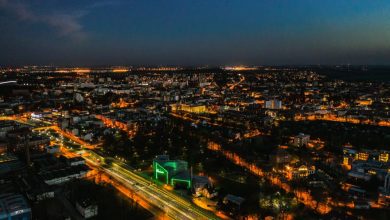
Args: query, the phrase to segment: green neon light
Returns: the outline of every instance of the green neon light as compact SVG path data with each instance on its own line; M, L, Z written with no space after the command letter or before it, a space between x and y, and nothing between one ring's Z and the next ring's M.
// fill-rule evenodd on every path
M156 167L155 165L155 175L157 180L158 178L158 174L165 174L166 185L167 183L168 185L168 171L163 167L161 165L157 163L155 163Z
M165 165L171 167L175 170L177 170L177 162L166 162Z
M190 188L191 186L191 180L176 179L172 178L171 181L171 185L174 185L174 181L177 182L186 182L187 184L187 188Z
M156 169L156 172L162 174L166 173L162 170Z

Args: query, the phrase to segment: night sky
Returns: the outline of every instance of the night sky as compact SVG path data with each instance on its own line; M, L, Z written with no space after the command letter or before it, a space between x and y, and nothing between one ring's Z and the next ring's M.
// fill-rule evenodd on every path
M390 0L384 0L111 0L0 0L0 66L11 65L199 65L234 65L238 64L249 65L318 64L390 64Z

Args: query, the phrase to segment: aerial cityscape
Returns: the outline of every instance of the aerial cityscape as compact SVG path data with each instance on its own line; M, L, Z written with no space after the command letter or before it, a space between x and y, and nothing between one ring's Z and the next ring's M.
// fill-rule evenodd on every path
M50 1L0 0L0 141L0 220L61 219L169 219L189 220L206 219L273 220L314 219L390 219L390 28L390 1L312 1L218 0L202 1L179 0L131 1L120 0L102 1Z

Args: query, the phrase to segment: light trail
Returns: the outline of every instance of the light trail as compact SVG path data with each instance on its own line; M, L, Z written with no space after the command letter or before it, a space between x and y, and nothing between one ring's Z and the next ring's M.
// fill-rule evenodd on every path
M5 82L0 82L0 85L6 84L17 83L17 81L3 81Z
M154 205L163 209L167 213L171 215L174 214L173 219L216 219L218 218L210 214L204 212L195 206L191 203L170 192L160 188L154 185L149 181L131 171L132 169L127 166L127 165L120 162L113 162L110 168L100 166L101 169L108 174L119 181L127 187L137 192L138 195L149 201ZM89 156L83 157L89 162L94 163L93 159ZM91 154L95 154L93 152L89 151Z
M115 179L113 179L100 168L99 165L92 160L86 160L87 162L86 164L93 170L87 173L87 179L93 178L97 182L104 182L109 184L116 188L120 192L127 197L131 199L144 208L152 213L156 218L161 220L166 219L166 215L163 211L158 208L153 206L150 202L144 199L139 196L132 190L124 186ZM61 154L68 158L79 157L80 155L74 152L72 152L68 149L64 147L61 147ZM83 157L87 157L89 154L84 152Z
M178 196L173 193L154 185L150 182L132 171L133 169L127 165L112 158L113 161L111 167L107 168L107 165L95 162L91 154L101 158L103 162L104 157L98 155L89 149L94 149L96 146L88 144L72 134L65 132L55 125L41 128L36 128L33 130L45 130L50 129L77 143L82 147L84 152L81 155L87 162L93 164L110 176L114 178L130 190L135 192L138 196L156 207L158 207L164 211L169 218L174 219L186 219L190 220L205 219L219 219L212 214L202 210L190 202ZM68 156L73 156L73 153L69 153Z
M130 194L125 189L129 190L137 195L138 200L150 203L148 210L152 211L156 215L160 218L168 217L171 219L187 219L191 220L202 219L216 219L218 218L206 214L206 217L204 217L205 214L198 210L191 203L171 193L161 189L158 187L153 185L148 181L132 172L130 167L123 167L128 165L118 162L113 162L111 167L107 168L98 163L93 159L92 155L99 157L93 151L85 150L85 153L80 155L86 160L88 164L102 171L113 178L126 188L122 188L119 186L114 184L115 188L127 195ZM74 153L62 147L61 150L64 155L70 157L79 156L79 154ZM157 207L162 210L168 216L161 216L161 212L157 212L154 207ZM145 205L146 209L149 206Z

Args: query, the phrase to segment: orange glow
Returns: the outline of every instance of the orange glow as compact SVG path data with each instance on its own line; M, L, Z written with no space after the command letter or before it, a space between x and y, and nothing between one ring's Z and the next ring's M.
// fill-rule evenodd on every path
M123 68L119 68L117 69L113 69L112 72L117 73L121 73L130 71L128 70L130 69Z
M245 78L244 76L240 76L240 80L237 82L229 85L228 83L229 86L229 89L232 90L246 79Z
M257 167L255 164L247 162L246 160L242 158L238 155L232 152L222 149L221 145L210 141L208 144L208 149L219 152L235 164L248 169L252 173L258 176L267 178L273 185L277 186L287 192L293 192L298 200L308 207L316 211L321 214L325 214L331 211L331 207L328 203L324 204L325 203L319 203L313 199L309 192L298 190L293 190L288 184L281 181L279 177L276 176L266 175L261 168ZM330 198L327 199L330 200Z
M51 129L58 133L59 133L64 136L64 137L69 139L81 145L84 145L82 146L89 149L93 149L96 148L96 145L92 145L82 140L78 137L70 132L65 131L61 129L56 125L54 125L52 126L42 127L33 129L34 131L45 130Z
M128 133L128 136L132 138L133 137L135 136L138 130L138 127L135 123L130 130L129 126L127 124L119 121L108 118L102 115L95 115L95 117L103 122L105 126L118 129Z
M80 73L89 73L92 71L89 69L82 69L77 68L73 69L75 72Z
M200 199L196 198L194 198L192 199L193 203L202 208L206 210L213 211L214 211L214 209L208 206L205 202Z
M288 149L288 146L284 145L281 145L277 148L282 149Z
M249 132L244 134L245 135L243 135L245 139L247 139L262 135L263 133L261 132L257 129L254 130Z
M227 67L223 68L226 70L241 71L255 70L257 69L256 67L252 67L238 66L229 66L231 67Z
M165 189L171 191L173 191L173 186L172 186L168 184L164 184L163 187Z
M137 101L133 102L127 102L122 98L120 98L119 102L115 103L114 102L112 103L111 104L112 107L117 108L126 108L130 106L135 106L133 105L137 103Z
M222 213L222 212L219 211L215 213L216 216L222 219L230 219L230 218Z
M363 120L356 118L343 116L339 116L334 114L328 113L330 114L320 115L315 114L305 115L299 114L295 115L294 120L297 121L331 121L347 123L356 124L362 124L380 126L386 127L390 127L390 121L380 120L382 121L375 121L368 119Z
M357 100L356 103L361 106L367 106L372 105L372 102L374 101L370 100Z

